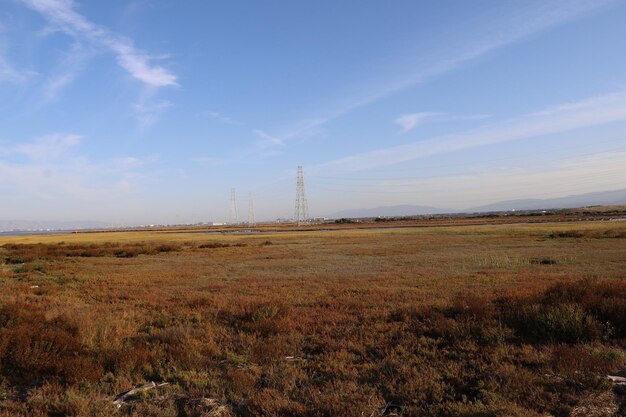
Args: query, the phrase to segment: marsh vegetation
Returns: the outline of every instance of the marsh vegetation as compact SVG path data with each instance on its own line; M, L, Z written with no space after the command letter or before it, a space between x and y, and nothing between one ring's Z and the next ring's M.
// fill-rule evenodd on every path
M569 416L586 407L610 415L624 411L605 376L626 366L626 225L619 223L580 223L555 225L455 227L395 230L311 232L254 236L209 236L196 234L135 232L4 238L0 242L0 413L5 416L355 416L376 415L390 401L401 405L410 416ZM116 394L150 381L170 383L136 398L118 410L111 403Z

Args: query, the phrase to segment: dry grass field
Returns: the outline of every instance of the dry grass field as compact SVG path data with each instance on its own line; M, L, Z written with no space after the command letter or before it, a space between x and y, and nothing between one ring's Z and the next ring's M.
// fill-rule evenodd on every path
M496 225L376 230L347 230L239 235L211 235L179 231L94 233L0 238L0 416L44 416L379 416L389 401L402 406L407 416L626 416L626 407L605 377L626 367L626 221L526 225ZM116 395L150 381L167 384L128 399L118 410L112 403Z

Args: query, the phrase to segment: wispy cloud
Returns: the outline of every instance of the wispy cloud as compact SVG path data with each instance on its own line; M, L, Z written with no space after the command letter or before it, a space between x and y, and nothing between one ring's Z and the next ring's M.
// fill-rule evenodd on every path
M626 157L626 151L617 153L601 153L564 159L548 169L538 169L534 166L523 169L497 169L491 168L487 171L461 175L451 175L420 179L410 182L402 181L398 183L388 181L373 189L397 194L401 201L406 201L406 195L419 190L420 198L425 199L431 204L447 207L467 208L492 202L510 199L558 197L597 191L605 191L623 188L623 183L616 179L626 176L626 166L623 162Z
M158 58L147 55L136 50L131 42L123 38L107 38L104 43L109 45L112 50L117 53L117 58L118 64L129 72L132 76L148 85L155 87L161 87L177 85L177 77L165 68L159 66L151 65L150 61Z
M214 119L226 124L237 125L241 124L230 117L224 115L219 112L215 111L210 111L206 113L210 118Z
M2 179L0 185L14 188L13 198L28 198L34 196L39 201L48 199L63 200L70 198L79 200L88 206L98 202L110 202L112 198L127 194L132 190L132 184L123 171L107 174L105 178L102 174L98 174L100 168L105 166L81 160L75 160L60 164L16 164L0 160L0 175ZM74 214L80 217L80 212Z
M5 50L6 46L4 43L4 33L8 31L4 23L0 21L0 42L0 82L5 82L19 83L23 82L26 78L26 74L17 70L7 59Z
M252 131L256 135L264 139L261 144L263 148L268 148L272 146L285 146L290 140L299 139L301 140L316 136L325 130L323 125L329 120L323 118L321 119L315 119L305 120L291 127L279 134L275 134L271 135L259 129ZM270 156L280 154L277 152L265 152L264 156Z
M369 182L359 182L360 187L356 187L352 184L338 184L329 189L320 188L316 192L315 181L312 188L315 192L332 193L333 210L337 210L337 205L346 209L379 205L382 197L386 205L407 204L427 205L448 209L466 209L500 201L533 198L552 198L594 192L611 191L625 188L622 178L626 177L625 150L617 152L605 152L554 159L549 166L522 163L516 166L505 163L498 165L491 164L480 170L471 170L464 174L442 175L411 179L401 178L397 179L373 180Z
M50 134L36 139L30 142L17 145L8 152L11 153L15 153L24 155L33 160L48 160L56 158L63 154L67 149L76 145L81 141L82 136L73 134Z
M494 116L490 114L458 115L441 112L420 112L416 113L403 114L394 120L394 123L400 126L402 133L406 133L412 130L416 127L425 123L432 122L449 122L460 121L483 120Z
M402 132L405 133L413 129L417 126L425 122L430 119L443 115L445 113L431 112L421 112L417 113L404 114L398 117L393 122L398 125L402 128Z
M119 65L124 69L134 78L151 87L160 87L177 85L177 77L167 69L153 63L158 57L151 56L136 48L132 40L115 33L100 25L93 23L75 10L75 4L73 0L20 0L27 6L40 13L57 29L79 40L91 42L96 45L106 48L114 54Z
M285 146L283 140L268 133L260 129L253 129L248 135L252 132L253 140L251 143L247 142L245 147L229 155L211 156L196 156L190 159L191 161L212 167L220 167L248 163L252 160L256 160L260 157L265 158L283 154L283 152L281 148Z
M147 128L154 124L165 110L172 106L171 102L167 100L156 100L149 97L140 99L139 101L133 104L133 109L135 112L135 116L141 128Z
M21 82L24 80L24 76L18 71L9 64L4 57L0 56L0 81Z
M61 91L75 79L84 68L87 60L91 54L83 44L79 42L75 42L72 46L64 55L55 74L49 77L46 81L44 87L44 96L46 100L55 100Z
M13 64L9 58L8 50L11 49L3 36L3 28L0 26L0 82L6 82L14 84L25 84L32 79L33 76L38 74L34 71L19 67Z
M110 202L111 198L128 194L134 188L134 184L143 177L137 170L145 165L146 160L131 156L125 156L94 162L79 152L83 136L74 134L50 134L0 149L0 188L11 190L10 194L14 200L34 198L59 201L70 198L87 205L92 205L96 202Z
M470 38L464 47L450 50L450 55L434 61L428 65L417 65L409 75L386 80L372 87L361 89L365 92L360 96L356 96L320 117L313 118L313 123L308 123L307 128L291 136L295 137L302 133L306 134L319 129L324 125L357 109L371 104L391 95L423 83L431 79L457 69L471 62L497 50L554 27L582 17L607 4L614 0L559 0L545 3L540 7L524 9L513 19L502 21L495 19L485 24L487 36ZM410 120L404 121L410 126Z
M481 146L524 139L573 130L585 127L626 120L626 90L615 93L594 97L574 103L570 103L530 114L498 124L490 125L463 133L428 139L416 143L380 149L374 151L362 153L332 161L321 166L317 169L333 167L356 171L371 169L395 164L437 154L456 151Z
M273 136L261 130L257 130L259 129L253 131L255 135L262 139L261 143L262 147L267 148L265 147L276 146L284 146L284 141L281 139Z
M143 165L144 161L141 160L135 157L129 156L125 156L127 157L121 157L114 159L114 166L122 168L134 168Z

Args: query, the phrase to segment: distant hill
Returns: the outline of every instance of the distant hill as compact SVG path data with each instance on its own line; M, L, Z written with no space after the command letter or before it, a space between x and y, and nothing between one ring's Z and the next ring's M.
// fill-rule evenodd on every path
M62 230L85 229L95 229L112 227L110 223L95 221L38 221L16 220L0 220L0 232L7 231L14 231L18 230L22 231L31 230Z
M457 210L452 210L427 206L403 205L398 205L396 206L385 206L368 209L360 209L346 210L335 213L330 216L332 218L350 218L373 217L395 217L400 216L423 215L445 213L454 212Z
M596 205L619 205L626 204L626 189L613 191L603 192L598 192L547 199L525 199L504 201L463 210L465 212L486 212L499 211L522 210L556 209L565 208L572 208Z
M503 201L481 206L464 209L449 209L426 206L407 205L387 206L365 209L355 209L340 211L328 217L336 218L394 217L452 213L474 213L519 210L533 210L550 209L573 208L596 205L621 205L626 204L626 189L621 190L589 193L549 199L524 199Z

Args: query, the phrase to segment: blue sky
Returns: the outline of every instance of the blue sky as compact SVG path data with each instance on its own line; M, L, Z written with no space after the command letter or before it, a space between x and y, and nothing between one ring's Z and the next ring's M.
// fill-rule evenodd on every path
M257 220L293 216L296 168L303 165L310 214L321 217L343 209L405 204L466 208L506 199L551 197L626 188L626 2L617 0L441 1L190 1L1 0L0 13L0 219L51 220L102 220L117 224L174 223L228 220L231 187L238 191L239 213L247 213L247 195L253 193Z

